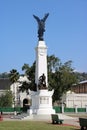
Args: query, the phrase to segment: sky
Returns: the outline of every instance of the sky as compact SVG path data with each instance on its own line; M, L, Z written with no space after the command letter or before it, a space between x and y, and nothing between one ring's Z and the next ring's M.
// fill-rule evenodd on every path
M72 60L72 69L73 67L76 71L83 72L87 72L87 0L0 0L0 73L8 72L13 69L17 69L18 73L22 73L22 67L25 63L30 65L31 66L35 60L35 46L36 48L38 42L37 33L37 25L36 21L33 16L33 14L39 17L39 18L43 18L45 13L49 13L49 16L46 21L45 26L44 41L45 41L48 48L47 53L49 55L54 55L60 59L61 59L62 64L63 63L67 61Z

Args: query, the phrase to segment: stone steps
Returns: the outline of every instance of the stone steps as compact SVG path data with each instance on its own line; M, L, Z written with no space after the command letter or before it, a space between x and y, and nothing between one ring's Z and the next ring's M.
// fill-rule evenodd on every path
M27 113L23 113L19 115L15 115L11 116L11 119L21 119L27 117L29 115Z

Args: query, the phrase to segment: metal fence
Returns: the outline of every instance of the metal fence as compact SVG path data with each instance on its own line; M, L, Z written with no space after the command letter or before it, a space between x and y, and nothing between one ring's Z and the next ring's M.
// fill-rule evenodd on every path
M86 111L87 113L86 108L68 108L64 107L64 112L67 113L65 112L72 113L76 113L79 112L77 113L84 112L85 113ZM55 109L55 112L58 113L62 113L62 107L56 106L54 106L53 109Z

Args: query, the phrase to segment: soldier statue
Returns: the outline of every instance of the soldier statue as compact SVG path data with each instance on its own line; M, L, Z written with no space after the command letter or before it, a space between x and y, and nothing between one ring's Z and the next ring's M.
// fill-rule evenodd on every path
M39 78L39 84L38 85L39 89L47 89L46 84L46 78L44 74L42 74Z

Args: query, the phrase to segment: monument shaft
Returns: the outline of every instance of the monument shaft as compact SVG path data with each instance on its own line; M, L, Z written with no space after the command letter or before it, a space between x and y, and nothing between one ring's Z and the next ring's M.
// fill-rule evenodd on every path
M36 64L35 77L35 82L37 85L38 86L39 77L43 74L45 75L46 79L46 86L48 86L48 82L47 79L48 81L47 76L47 47L45 43L45 41L39 41L37 46L36 49Z

